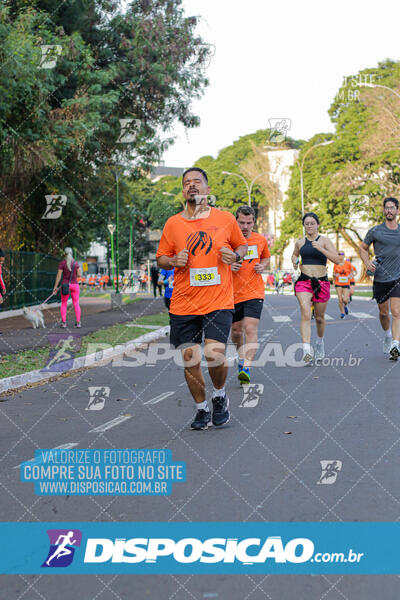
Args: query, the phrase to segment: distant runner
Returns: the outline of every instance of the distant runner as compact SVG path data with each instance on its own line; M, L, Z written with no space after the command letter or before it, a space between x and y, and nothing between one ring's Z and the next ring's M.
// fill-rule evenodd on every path
M350 262L345 260L343 264L335 264L333 271L335 278L335 287L338 298L338 301L340 313L340 318L343 319L347 315L349 311L347 306L349 301L350 285L350 281L352 272ZM339 252L339 257L340 255L344 261L344 252Z
M373 287L373 296L378 303L380 323L385 333L383 344L383 353L390 353L390 360L397 360L400 354L399 342L400 338L400 228L397 222L399 210L399 201L395 198L389 197L384 199L383 208L385 219L383 223L372 228L368 231L364 240L360 245L360 255L367 269L374 274ZM370 260L368 250L371 243L374 245L375 261ZM390 311L392 316L392 323L390 328Z
M168 270L162 269L160 272L160 279L162 279L162 283L164 286L164 302L167 309L169 312L171 299L173 289L174 269Z
M303 345L303 362L307 365L311 364L313 360L322 360L325 356L324 344L325 318L325 313L330 294L330 284L327 277L326 263L328 259L338 265L343 259L338 255L335 247L330 239L318 234L319 218L314 212L304 214L302 221L305 231L305 236L297 240L292 257L292 263L296 270L301 255L301 274L295 285L295 293L301 309L301 323L300 328ZM314 357L311 345L311 304L314 304L317 335L316 349Z
M350 289L349 302L353 301L352 300L352 297L354 293L355 287L355 276L357 276L358 272L356 268L352 263L352 259L347 259L350 263L351 269L352 271L350 280L349 285L350 283Z
M238 351L238 379L243 383L250 383L250 367L258 348L258 328L264 301L265 291L265 285L261 274L269 265L270 254L266 238L258 233L252 232L255 225L255 214L254 209L248 206L240 206L236 213L236 219L240 229L248 244L248 250L243 260L232 264L235 311L233 318L231 337ZM244 336L246 344L244 346Z
M229 400L225 390L227 371L225 356L225 348L231 327L234 306L232 276L230 265L241 260L247 252L247 243L232 214L209 206L207 201L210 190L206 173L199 167L187 169L183 175L183 195L186 201L186 210L169 218L164 228L157 253L158 266L163 269L175 268L174 285L170 308L170 340L172 345L182 349L187 384L196 403L197 411L191 427L196 430L207 429L210 424L220 426L230 421ZM208 362L208 369L213 385L213 412L211 417L206 397L205 382L200 365L201 359L200 345L204 334L205 340L204 354Z

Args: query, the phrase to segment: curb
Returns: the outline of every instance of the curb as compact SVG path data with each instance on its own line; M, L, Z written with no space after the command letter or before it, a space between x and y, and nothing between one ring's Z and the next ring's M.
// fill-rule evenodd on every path
M170 325L157 329L125 343L114 347L74 359L72 366L70 366L70 361L65 361L64 369L54 371L36 370L2 379L0 379L0 394L12 390L17 389L26 385L43 381L62 375L63 373L70 372L83 368L89 368L106 364L112 358L123 355L126 352L130 352L144 344L152 341L169 333ZM63 363L58 363L61 368Z

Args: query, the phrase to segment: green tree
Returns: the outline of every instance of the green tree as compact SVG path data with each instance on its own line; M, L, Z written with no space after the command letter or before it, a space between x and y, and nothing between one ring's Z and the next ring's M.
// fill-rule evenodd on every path
M172 141L165 134L175 120L187 127L197 126L199 120L191 111L191 100L201 95L207 82L203 66L208 57L200 38L194 34L197 19L185 16L179 0L135 0L121 13L121 3L89 0L76 2L35 1L8 0L0 15L0 61L1 65L0 90L7 92L0 114L0 185L5 201L0 208L0 243L59 254L60 246L71 245L84 252L92 239L103 236L114 184L109 181L106 170L114 164L126 164L135 179L159 157ZM45 195L67 195L67 203L60 220L41 220L45 207ZM39 69L43 44L62 46L55 69ZM121 141L121 119L130 120L135 126L128 141Z

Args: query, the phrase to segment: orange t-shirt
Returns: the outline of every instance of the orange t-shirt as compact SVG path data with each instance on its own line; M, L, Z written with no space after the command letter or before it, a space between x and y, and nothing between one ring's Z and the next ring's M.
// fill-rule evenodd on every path
M238 247L247 243L237 224L235 217L230 213L212 207L208 217L191 220L185 219L181 213L169 218L164 228L156 256L164 256L172 257L185 248L189 251L188 261L185 267L176 267L174 275L174 288L171 300L170 313L177 315L203 315L218 310L234 308L233 295L232 274L230 266L222 262L220 250L223 246L234 250Z
M335 276L335 286L344 286L349 285L351 272L352 272L351 266L349 262L345 261L344 265L339 265L335 264L333 269Z
M266 238L260 234L253 232L246 240L248 244L248 251L243 260L242 265L239 271L233 271L234 304L251 299L255 299L264 298L265 293L264 291L265 285L261 274L255 272L254 267L262 259L270 257L270 254Z
M356 268L350 263L352 274L351 272L350 284L354 284L355 283L354 274L356 271ZM353 272L354 270L354 273Z

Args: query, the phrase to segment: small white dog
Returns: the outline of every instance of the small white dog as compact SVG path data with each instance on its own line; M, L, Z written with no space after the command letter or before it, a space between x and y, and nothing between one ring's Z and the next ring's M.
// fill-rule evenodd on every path
M24 307L23 310L23 314L26 319L32 323L33 328L38 328L40 324L44 328L45 328L44 319L42 311L39 309L34 309L26 307Z

